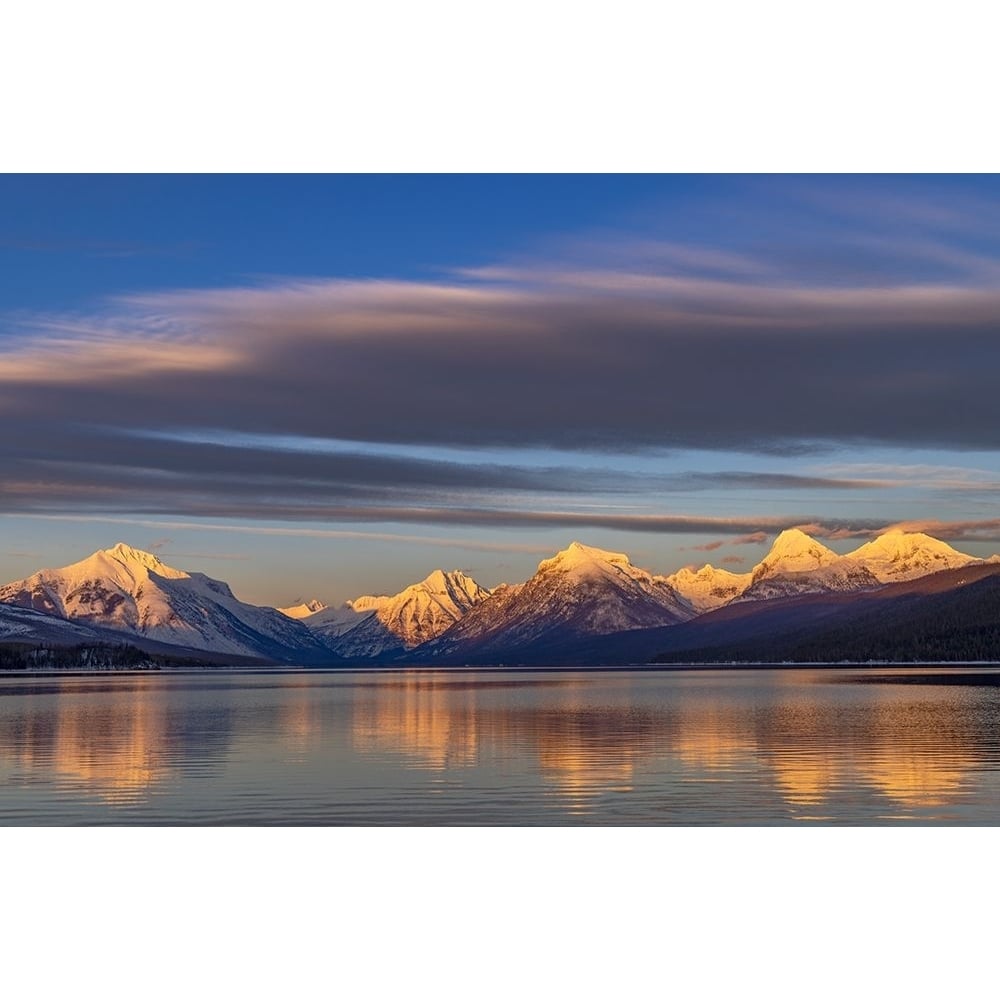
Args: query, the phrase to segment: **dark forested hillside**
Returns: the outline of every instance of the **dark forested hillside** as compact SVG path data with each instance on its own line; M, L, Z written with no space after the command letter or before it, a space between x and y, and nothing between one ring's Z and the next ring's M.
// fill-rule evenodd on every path
M1000 576L994 574L944 593L911 593L869 604L850 605L832 619L807 628L792 625L766 636L753 636L734 642L709 643L697 648L674 649L656 656L654 662L728 662L739 661L770 662L961 661L1000 660Z
M218 666L233 664L234 658L218 657L214 659L201 655L177 655L166 653L145 651L131 644L119 643L91 643L71 645L39 644L8 642L0 644L0 671L33 670L156 670L166 667ZM243 658L238 665L256 666L260 661Z

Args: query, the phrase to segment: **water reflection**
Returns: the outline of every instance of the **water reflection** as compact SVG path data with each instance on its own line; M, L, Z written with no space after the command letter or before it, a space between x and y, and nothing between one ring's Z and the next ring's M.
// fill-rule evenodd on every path
M919 701L891 687L870 690L870 697L838 705L823 697L824 687L816 686L811 696L801 693L773 714L780 715L780 723L762 732L762 742L787 802L800 807L828 802L836 792L866 790L905 812L947 806L968 795L973 775L982 767L986 747L966 725L968 712L962 701L944 697Z
M30 782L34 772L53 773L60 785L82 785L111 804L120 805L140 800L149 787L164 777L167 769L161 758L166 722L164 706L146 693L125 690L105 693L98 702L71 690L54 694L30 694L19 699L17 715L0 715L0 746L5 757L16 768L23 781Z
M910 807L930 807L943 806L954 800L964 788L969 774L976 765L975 756L970 753L962 755L953 751L943 762L934 756L910 750L875 753L871 760L859 768L859 776L871 783L889 798Z
M277 727L293 759L303 760L313 748L321 744L323 736L323 723L315 689L306 682L287 685L287 695L276 708Z
M592 808L594 798L601 794L631 792L637 766L641 760L655 753L655 721L649 715L609 708L604 710L589 709L570 712L555 709L539 713L531 713L524 720L512 715L505 719L508 739L518 727L536 755L541 775L558 794L562 796L571 812L582 813Z
M86 783L111 803L124 804L141 798L150 785L163 778L166 769L160 758L165 724L163 706L151 701L149 696L116 695L109 705L94 708L84 704L63 705L58 713L52 760L55 771Z
M755 755L756 747L750 720L732 711L718 698L704 697L697 700L686 700L674 724L671 741L671 749L681 762L694 769L713 771L727 771L740 766Z
M1000 688L833 683L824 675L750 673L488 675L404 672L390 674L292 674L260 679L244 675L192 680L173 676L0 685L0 820L34 816L22 802L60 796L69 810L88 808L184 822L199 795L208 816L239 816L236 821L323 822L560 822L792 822L796 820L874 822L889 819L999 821ZM173 812L157 813L167 795L174 796Z
M822 803L833 789L844 786L844 773L841 764L821 749L810 752L789 753L771 756L768 762L773 771L778 789L786 802L794 806L813 806Z
M146 678L125 678L120 681L55 681L23 686L0 694L0 756L12 771L11 783L29 786L48 781L63 795L83 794L95 796L114 807L145 803L156 787L178 775L210 773L205 757L213 759L229 745L233 722L232 707L217 704L201 705L186 690Z
M982 767L982 751L962 724L963 706L934 699L924 711L915 710L911 696L891 688L879 693L868 687L860 698L834 691L817 671L795 679L786 672L778 674L765 692L724 684L659 691L657 698L623 678L603 679L598 688L594 677L574 676L548 681L544 691L534 690L530 699L511 698L502 686L471 679L466 685L443 675L414 675L398 682L372 685L355 701L354 744L360 752L405 753L416 766L439 770L477 766L477 762L515 752L533 757L540 776L575 815L598 807L600 796L636 790L638 771L655 762L736 783L760 772L790 810L787 818L827 818L830 801L838 796L866 794L872 803L872 819L880 815L879 801L908 811L945 806L969 794L971 776ZM604 704L594 706L595 693Z
M474 765L477 758L477 717L474 685L457 689L441 675L413 673L402 679L359 685L355 693L353 709L353 745L361 752L400 752L416 766L435 771Z

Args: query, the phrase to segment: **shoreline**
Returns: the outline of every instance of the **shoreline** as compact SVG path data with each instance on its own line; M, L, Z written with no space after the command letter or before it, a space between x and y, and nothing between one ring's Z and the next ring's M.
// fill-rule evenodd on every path
M880 661L790 662L772 663L760 661L734 661L721 663L636 664L600 665L480 665L472 666L362 665L343 667L281 666L199 666L109 669L105 668L89 668L0 670L0 680L29 677L46 679L59 678L86 678L100 676L149 676L270 675L311 674L319 675L444 673L454 674L593 673L669 673L702 671L783 670L800 670L915 669L932 668L937 671L980 670L1000 670L1000 661Z

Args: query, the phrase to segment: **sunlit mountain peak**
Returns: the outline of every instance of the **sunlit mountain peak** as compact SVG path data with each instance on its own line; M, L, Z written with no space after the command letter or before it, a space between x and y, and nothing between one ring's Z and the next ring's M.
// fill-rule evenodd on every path
M562 550L552 557L541 562L538 567L538 572L544 572L550 570L566 570L595 564L613 566L632 567L627 554L609 551L586 545L574 540L566 549Z

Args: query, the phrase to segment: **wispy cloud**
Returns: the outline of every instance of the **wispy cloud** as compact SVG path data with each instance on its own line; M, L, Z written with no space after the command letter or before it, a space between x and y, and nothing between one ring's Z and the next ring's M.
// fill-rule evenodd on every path
M634 476L601 470L592 454L697 449L792 457L840 445L884 444L907 448L1000 449L999 339L1000 263L976 236L974 212L1000 214L998 204L939 206L912 184L893 201L881 180L846 208L843 183L789 184L789 209L842 220L813 231L800 222L750 242L712 244L703 231L685 240L642 233L584 239L555 253L463 269L434 281L284 280L248 287L179 290L121 298L99 313L10 319L0 341L1 495L7 510L57 513L83 509L159 515L502 524L629 525L628 530L685 531L686 520L570 510L574 498L655 489L670 510L670 494L893 490L901 487L990 493L1000 487L995 477L860 464L814 468L811 475L772 471L685 471L678 466ZM581 453L574 469L501 463L486 450L528 447ZM276 443L286 437L357 442L354 453L312 454ZM435 460L406 453L415 447L482 450L484 459ZM771 527L751 518L730 533L752 536ZM238 436L275 439L274 446L236 446ZM867 531L871 525L822 523L826 531ZM398 454L366 454L366 445L397 448ZM785 527L815 519L782 517ZM524 511L503 510L505 497ZM190 439L207 430L214 441Z
M941 539L1000 543L1000 518L959 521L947 521L936 519L918 519L899 522L891 526L900 530L926 533Z
M289 527L258 525L207 523L202 521L184 521L91 515L35 514L21 515L43 520L105 524L156 529L222 532L242 535L326 539L355 539L477 551L537 554L550 554L549 546L522 543L495 543L477 539L443 538L435 536L402 534L390 532L358 531L309 527ZM196 558L203 558L202 553L196 553ZM0 517L9 517L9 514L0 514ZM221 555L215 558L229 558Z
M768 534L766 530L758 530L745 534L741 534L730 543L736 545L757 544L761 544L767 540ZM791 525L792 528L798 525Z
M880 441L899 444L994 448L1000 441L1000 411L991 377L1000 360L993 324L1000 311L1000 289L929 284L878 288L781 288L741 283L589 272L572 283L548 278L517 290L378 282L299 283L286 287L181 293L132 301L127 309L99 323L62 321L0 353L0 413L25 422L86 417L95 423L137 422L150 428L202 428L386 442L478 446L534 445L565 448L680 447L779 450L812 441Z

